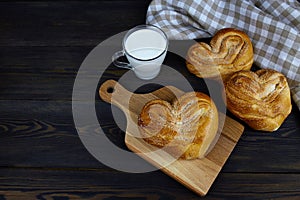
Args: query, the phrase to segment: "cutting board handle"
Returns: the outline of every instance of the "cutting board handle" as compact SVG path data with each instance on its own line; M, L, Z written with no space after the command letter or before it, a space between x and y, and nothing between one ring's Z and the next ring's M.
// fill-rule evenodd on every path
M114 105L125 111L128 109L129 100L133 94L127 90L115 80L107 80L100 86L99 90L99 94L102 99L106 102Z

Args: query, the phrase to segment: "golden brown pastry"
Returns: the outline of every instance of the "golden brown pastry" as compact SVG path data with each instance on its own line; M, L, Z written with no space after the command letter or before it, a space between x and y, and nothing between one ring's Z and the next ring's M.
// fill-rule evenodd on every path
M201 78L216 78L221 76L224 82L233 73L237 71L246 70L250 70L253 63L253 49L252 44L248 36L242 31L231 28L226 28L218 31L213 37L210 42L210 45L203 42L197 43L190 47L187 54L187 67L190 72Z
M185 94L171 103L159 99L148 102L143 108L139 116L138 125L144 140L150 144L158 147L162 147L173 156L180 157L184 159L192 159L204 157L210 145L214 141L218 128L218 114L216 106L209 96L199 92L190 92Z
M248 71L241 71L234 74L228 81L225 87L227 103L227 107L233 114L247 123L251 127L256 130L260 130L272 132L278 129L289 114L292 108L290 96L290 90L286 79L284 75L276 71L268 69L263 69L256 72Z

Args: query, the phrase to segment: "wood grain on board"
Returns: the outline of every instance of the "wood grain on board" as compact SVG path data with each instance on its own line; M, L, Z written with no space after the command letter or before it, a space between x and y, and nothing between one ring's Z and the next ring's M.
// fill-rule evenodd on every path
M224 127L221 127L221 133L218 141L209 154L204 159L186 160L176 158L162 150L160 150L147 143L141 138L138 137L137 120L143 106L149 101L155 99L162 99L170 102L175 98L185 93L174 87L168 86L147 94L134 94L128 91L114 80L108 80L102 84L99 90L99 95L103 100L119 107L125 113L127 120L127 127L126 131L125 142L129 149L136 153L152 164L159 168L168 175L184 185L198 194L204 196L206 194L228 158L243 132L244 128L243 126L234 120L226 116L225 118Z

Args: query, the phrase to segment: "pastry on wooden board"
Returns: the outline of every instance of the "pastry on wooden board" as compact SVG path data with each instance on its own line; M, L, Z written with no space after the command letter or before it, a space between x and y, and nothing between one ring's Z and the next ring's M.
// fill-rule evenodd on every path
M287 81L284 75L274 70L268 69L262 69L255 72L249 71L243 71L237 72L230 77L225 86L225 90L227 102L227 108L236 116L247 123L251 127L256 130L259 130L271 132L277 130L290 113L292 108L291 102L290 91Z
M225 82L228 77L235 72L243 70L250 70L253 63L253 47L250 39L247 34L242 31L236 29L230 28L225 28L220 30L214 35L209 44L202 42L197 43L191 46L188 51L186 59L186 64L189 71L197 76L201 78L216 78L221 77Z
M152 145L163 148L172 155L185 159L190 159L203 158L216 137L218 130L218 112L216 106L208 95L198 92L189 92L176 99L171 103L160 99L152 100L145 104L139 116L138 123L141 135L146 142Z

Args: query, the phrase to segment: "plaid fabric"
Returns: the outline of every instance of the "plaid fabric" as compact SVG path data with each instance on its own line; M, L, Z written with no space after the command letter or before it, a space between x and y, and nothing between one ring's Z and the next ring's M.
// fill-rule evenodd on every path
M254 56L255 64L263 68L272 68L282 73L287 77L293 98L300 110L300 3L295 0L194 0L153 0L148 9L146 23L155 25L161 27L166 33L170 39L193 39L213 36L217 30L227 27L237 28L246 32L251 39L254 47Z

